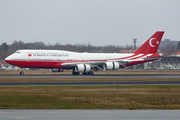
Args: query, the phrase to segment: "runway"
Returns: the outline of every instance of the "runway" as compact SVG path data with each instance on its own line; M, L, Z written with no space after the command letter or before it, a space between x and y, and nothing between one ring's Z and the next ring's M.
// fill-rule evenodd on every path
M121 120L119 119L124 120L179 120L180 116L179 111L180 113L180 110L104 110L98 109L94 110L85 110L87 109L81 110L83 109L77 110L21 110L12 109L8 110L0 110L0 112L1 120L14 119L36 120L51 120L49 119L58 120L60 119L65 120Z
M81 75L61 74L57 75L53 74L48 75L47 74L43 75L0 75L0 77L11 78L24 78L22 77L27 78L25 77L29 78L27 77L34 78L180 78L180 74L167 74L169 75L163 74L122 74L124 75L120 74L105 74L89 75Z
M0 86L80 86L97 85L180 85L180 81L143 81L134 81L136 82L129 81L121 82L117 82L113 81L115 82L33 82L15 83L0 83ZM74 75L60 74L56 75L52 74L48 75L47 74L43 75L6 75L0 75L0 77L5 78L42 78L153 78L180 78L180 74L170 74L166 75L162 74L122 74L107 74L87 75Z
M180 85L180 81L155 81L151 82L147 81L141 81L136 82L45 82L37 83L39 82L35 83L37 82L27 83L0 83L0 86L84 86L99 85Z

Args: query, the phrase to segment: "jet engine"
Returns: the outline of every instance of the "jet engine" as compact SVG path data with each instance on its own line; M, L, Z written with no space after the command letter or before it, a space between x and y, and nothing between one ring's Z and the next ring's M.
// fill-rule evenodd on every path
M87 72L91 71L91 66L87 64L79 64L75 66L75 71L78 72Z
M53 68L49 70L52 72L63 72L65 70L63 69Z
M106 62L103 66L105 70L115 70L119 69L119 65L120 66L118 62Z

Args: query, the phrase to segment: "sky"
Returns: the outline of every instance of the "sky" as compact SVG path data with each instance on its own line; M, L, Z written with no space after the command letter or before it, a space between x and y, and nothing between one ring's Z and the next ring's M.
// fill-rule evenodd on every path
M63 44L85 44L89 43L95 46L114 45L126 46L127 45L133 45L133 39L137 37L137 45L141 45L152 35L157 31L166 31L162 39L169 39L173 40L180 41L180 0L0 0L0 44L5 42L8 44L12 44L14 40L20 40L26 43L33 42L37 42L41 41L47 44L54 44L58 43Z

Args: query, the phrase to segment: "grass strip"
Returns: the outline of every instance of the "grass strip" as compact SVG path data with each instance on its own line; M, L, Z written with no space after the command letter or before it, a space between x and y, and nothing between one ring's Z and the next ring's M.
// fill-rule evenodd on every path
M121 86L115 85L113 86L31 86L23 87L25 86L19 87L0 87L0 109L180 109L180 85L129 85Z

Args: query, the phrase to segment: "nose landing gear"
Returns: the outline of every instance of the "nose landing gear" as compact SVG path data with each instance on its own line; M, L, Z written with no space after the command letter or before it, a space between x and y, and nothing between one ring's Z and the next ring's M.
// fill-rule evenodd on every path
M22 67L20 67L20 75L24 75L24 72L22 71Z
M20 71L20 75L24 75L24 72L22 71Z

